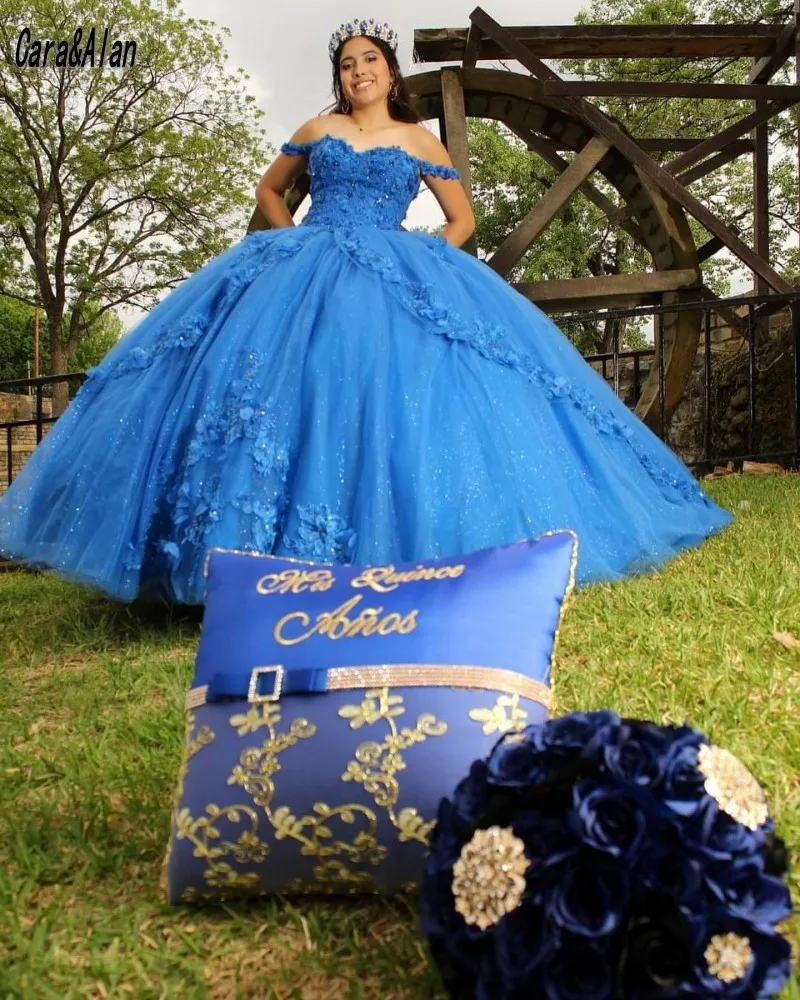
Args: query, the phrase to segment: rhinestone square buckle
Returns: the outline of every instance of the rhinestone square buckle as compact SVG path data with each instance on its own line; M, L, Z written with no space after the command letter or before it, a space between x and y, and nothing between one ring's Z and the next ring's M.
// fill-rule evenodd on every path
M251 674L248 691L248 702L254 704L273 702L279 701L283 683L284 669L282 665L269 665L254 668ZM274 677L272 690L266 693L260 692L260 678L269 675Z

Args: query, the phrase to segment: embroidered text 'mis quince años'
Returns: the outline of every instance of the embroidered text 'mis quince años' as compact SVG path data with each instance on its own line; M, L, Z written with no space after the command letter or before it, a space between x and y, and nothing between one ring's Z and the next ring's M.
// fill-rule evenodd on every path
M387 593L395 590L402 584L426 581L438 581L460 578L467 567L463 564L428 566L419 565L414 568L400 571L391 565L366 568L350 581L350 586L356 589L368 588L380 593ZM335 575L328 569L313 570L287 569L280 572L264 575L256 583L256 591L263 596L274 594L294 594L324 592L332 589L336 581Z
M30 28L23 28L18 37L14 61L18 67L43 68L49 64L58 67L94 67L127 68L129 54L131 68L135 65L137 46L135 41L115 41L109 46L109 28L105 29L101 36L94 27L88 32L86 43L82 47L83 27L75 28L71 44L68 40L57 41L50 39L44 41L33 39Z

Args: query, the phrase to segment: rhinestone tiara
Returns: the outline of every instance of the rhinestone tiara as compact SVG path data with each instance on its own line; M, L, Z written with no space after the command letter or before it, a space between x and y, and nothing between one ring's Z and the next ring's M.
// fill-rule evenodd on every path
M350 38L361 36L377 38L388 44L392 50L396 51L398 43L398 35L387 23L377 21L373 18L367 19L355 18L342 24L332 35L329 42L329 55L333 60L340 46Z

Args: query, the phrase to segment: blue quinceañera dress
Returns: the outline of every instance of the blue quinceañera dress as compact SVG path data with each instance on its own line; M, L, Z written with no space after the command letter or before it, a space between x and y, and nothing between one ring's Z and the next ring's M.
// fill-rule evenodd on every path
M422 176L458 177L456 170L422 161L396 146L357 151L342 138L327 136L305 146L284 145L284 153L307 157L312 180L312 207L300 226L252 232L208 263L162 300L98 365L0 501L0 554L51 568L126 600L155 590L180 603L203 603L205 553L216 546L329 562L380 564L460 554L567 527L580 539L579 584L650 569L728 523L730 516L707 499L686 467L627 409L548 318L481 261L436 237L400 228Z

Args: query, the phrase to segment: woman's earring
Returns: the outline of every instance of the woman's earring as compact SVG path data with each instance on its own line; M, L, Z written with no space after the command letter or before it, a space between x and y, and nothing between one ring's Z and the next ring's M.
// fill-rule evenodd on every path
M390 91L390 96L394 101L397 97L397 83L393 84Z
M345 114L348 114L350 111L350 103L348 99L344 97L343 102L343 109Z

